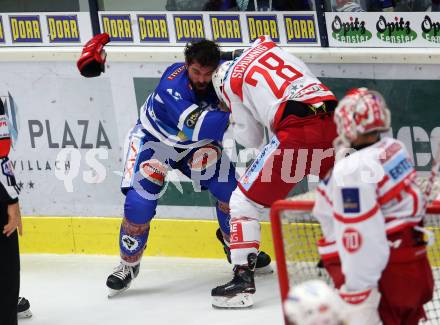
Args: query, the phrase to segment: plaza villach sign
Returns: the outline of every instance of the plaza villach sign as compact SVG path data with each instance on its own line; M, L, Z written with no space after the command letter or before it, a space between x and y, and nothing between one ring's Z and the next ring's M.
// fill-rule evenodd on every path
M335 47L440 47L440 13L422 12L395 12L391 13L377 12L353 12L348 13L330 12L326 14L326 20L329 42L330 46Z

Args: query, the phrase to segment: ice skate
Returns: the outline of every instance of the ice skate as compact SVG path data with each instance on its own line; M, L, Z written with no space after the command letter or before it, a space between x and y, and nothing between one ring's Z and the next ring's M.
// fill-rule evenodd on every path
M248 265L236 265L234 268L234 276L232 280L224 285L219 286L213 289L211 293L213 307L217 308L234 309L251 307L253 304L253 294L255 293L254 270L257 258L255 254L250 254L248 257Z
M20 319L25 318L29 318L33 315L32 314L30 310L30 305L29 301L25 298L23 297L19 297L17 307L17 317Z
M140 264L133 266L128 266L122 263L120 263L115 269L113 273L107 278L106 284L109 289L108 297L110 298L118 294L123 292L129 288L133 279L136 278L139 272Z

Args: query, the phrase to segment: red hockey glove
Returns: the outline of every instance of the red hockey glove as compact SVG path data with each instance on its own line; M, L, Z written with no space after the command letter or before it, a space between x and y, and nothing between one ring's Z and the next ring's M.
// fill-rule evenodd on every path
M81 74L85 77L95 77L100 75L105 69L106 54L104 49L104 45L110 41L108 33L103 33L95 36L91 39L85 44L81 55L77 62L77 66Z

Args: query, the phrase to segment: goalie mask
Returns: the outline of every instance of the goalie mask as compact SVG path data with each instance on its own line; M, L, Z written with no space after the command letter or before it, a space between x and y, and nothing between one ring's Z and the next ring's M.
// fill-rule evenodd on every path
M284 310L290 325L340 325L344 324L343 315L344 304L337 293L324 282L320 280L311 280L300 284L294 287L290 290L287 298L284 302Z
M383 132L388 130L390 126L390 112L382 95L375 91L370 90L366 88L359 88L348 91L344 98L340 101L335 111L334 117L339 136L337 139L347 145L355 141L359 135L367 134L376 131Z
M223 88L224 80L226 76L226 73L231 65L233 64L233 61L225 61L225 62L218 66L212 76L212 83L216 93L220 101L227 102L226 97L223 92Z

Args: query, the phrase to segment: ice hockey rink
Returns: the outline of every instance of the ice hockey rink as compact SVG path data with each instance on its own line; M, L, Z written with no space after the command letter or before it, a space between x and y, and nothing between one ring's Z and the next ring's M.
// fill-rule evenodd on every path
M23 254L21 258L21 294L30 300L33 318L18 321L23 325L66 325L177 324L181 325L212 324L244 325L249 324L283 324L278 285L276 274L256 276L257 291L252 308L243 310L220 310L212 308L210 293L211 288L229 281L232 276L231 267L226 260L216 259L202 259L147 257L143 258L139 275L128 290L120 295L111 298L107 297L106 279L118 262L117 256L67 255L31 255Z

